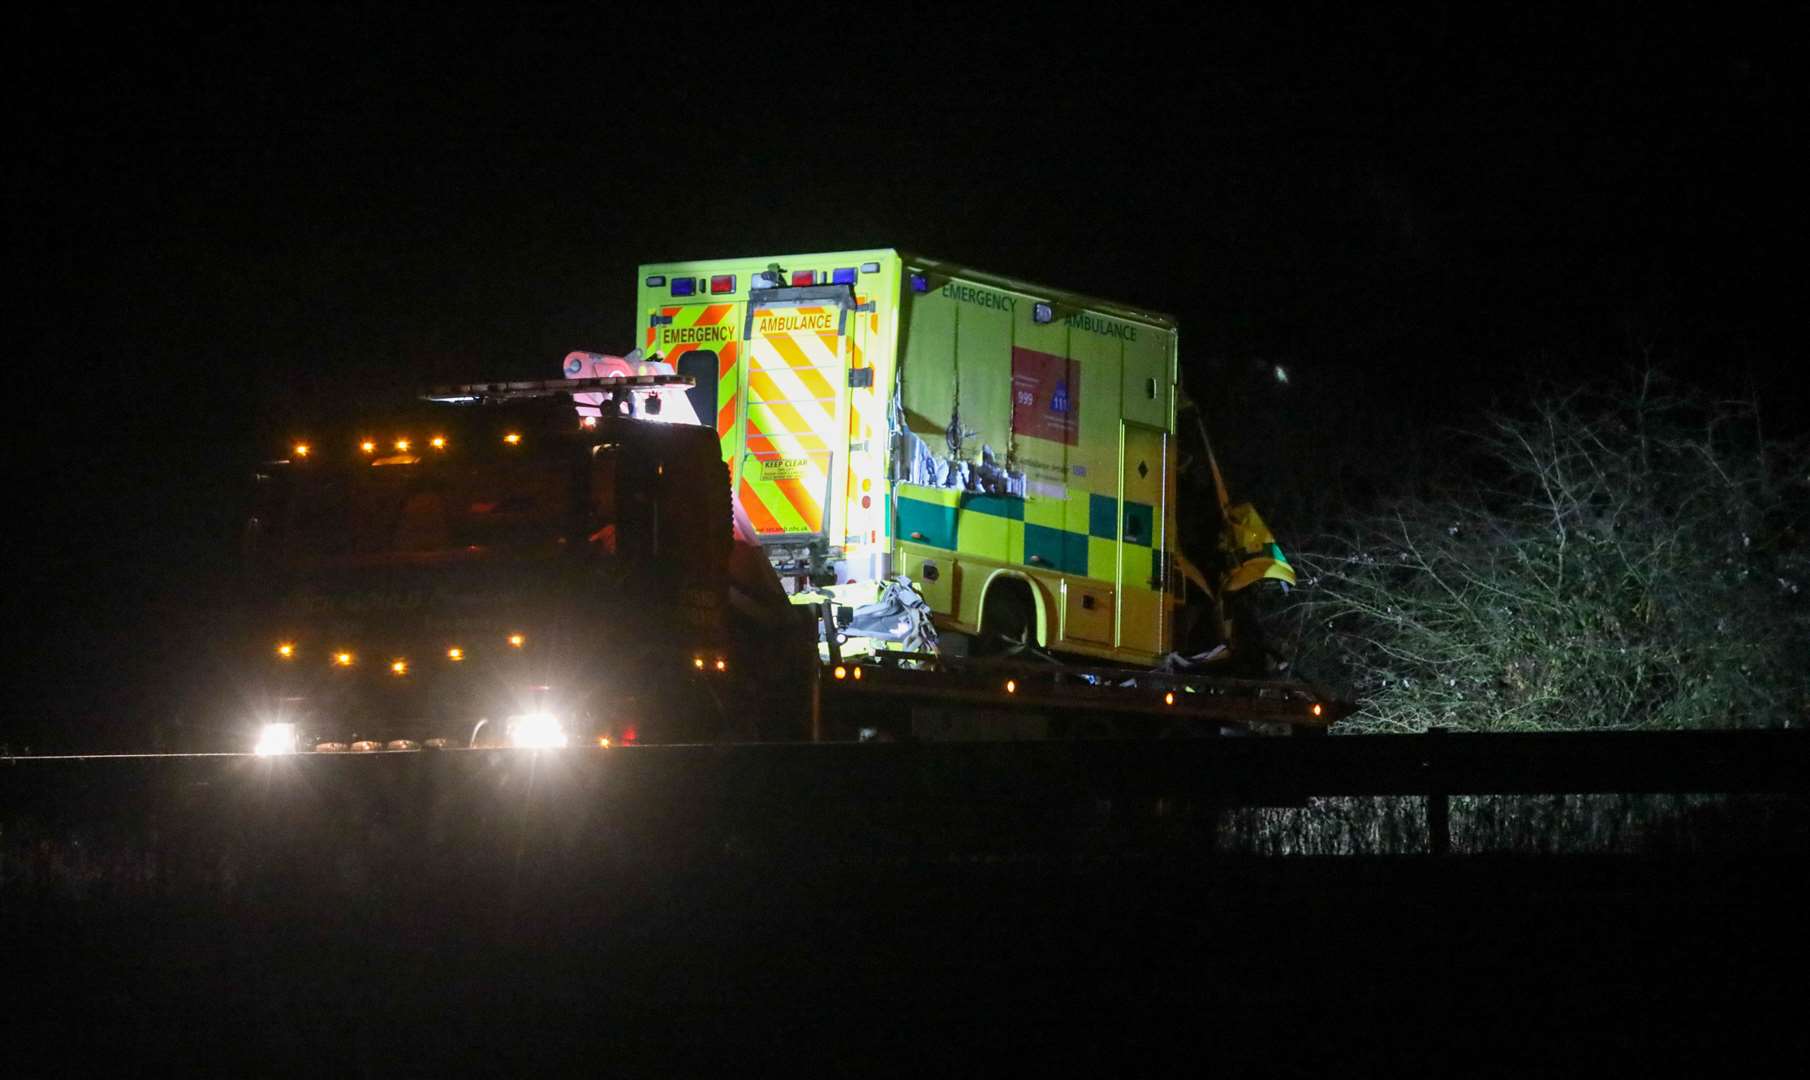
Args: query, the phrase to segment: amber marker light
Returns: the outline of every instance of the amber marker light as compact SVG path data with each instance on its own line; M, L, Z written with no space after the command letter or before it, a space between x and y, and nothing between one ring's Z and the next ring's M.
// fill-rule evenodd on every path
M360 442L360 449L367 454L376 452L377 446L375 440L367 439Z
M726 660L722 658L717 658L714 663L715 670L722 672L726 671Z
M698 656L693 656L693 662L694 668L698 670L703 670L705 665L702 657Z
M454 662L462 662L464 655L463 649L457 646L449 647L446 654L449 661Z
M294 658L296 650L294 643L286 641L278 644L275 649L278 656L286 660Z
M1015 680L1008 679L1005 685L1005 689L1008 694L1015 694L1017 689L1017 685Z
M846 678L848 673L846 667L839 665L833 669L833 677L838 680L842 680Z
M1314 703L1311 708L1312 715L1317 718L1323 715L1323 706L1319 703Z
M518 433L514 432L510 432L504 435L503 440L506 444L513 446L521 444L522 436Z
M406 438L400 438L395 441L394 446L397 452L407 452L411 446L411 442Z
M408 664L406 660L399 658L392 661L390 665L390 669L393 675L400 676L406 675L408 671Z
M507 639L509 645L515 648L522 648L525 644L525 636L520 633L512 633Z
M430 445L437 450L444 450L447 442L446 437L437 435L430 439Z
M1164 696L1164 703L1169 706L1173 706L1175 702L1175 695L1173 691L1167 691Z
M353 665L355 659L354 654L348 651L340 651L333 654L333 665L340 667L349 667Z
M310 445L306 443L298 443L293 446L292 451L295 457L299 459L308 457L312 449Z

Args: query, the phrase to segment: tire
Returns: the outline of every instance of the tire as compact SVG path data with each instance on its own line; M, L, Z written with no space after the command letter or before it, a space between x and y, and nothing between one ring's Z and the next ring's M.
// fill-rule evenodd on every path
M999 656L1027 647L1036 648L1035 610L1027 591L1021 584L998 586L988 594L982 614L980 632L973 643L973 654L979 656Z

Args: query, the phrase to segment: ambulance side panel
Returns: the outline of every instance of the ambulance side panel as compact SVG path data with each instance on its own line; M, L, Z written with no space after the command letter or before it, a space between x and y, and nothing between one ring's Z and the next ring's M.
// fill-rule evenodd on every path
M1022 580L1034 591L1042 616L1037 638L1045 645L1116 659L1153 660L1169 650L1175 599L1165 573L1174 487L1175 334L1172 322L909 256L901 302L901 402L904 423L936 458L977 463L986 449L1003 474L1006 491L904 479L895 483L901 569L920 579L935 573L924 592L932 607L960 629L977 631L988 591L1006 577ZM906 476L895 459L894 477Z

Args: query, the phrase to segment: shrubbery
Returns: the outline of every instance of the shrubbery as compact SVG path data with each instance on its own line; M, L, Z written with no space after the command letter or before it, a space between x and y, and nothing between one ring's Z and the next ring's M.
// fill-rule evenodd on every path
M1277 623L1293 641L1299 671L1336 684L1364 704L1342 727L1365 731L1668 728L1800 725L1810 718L1810 553L1804 544L1810 461L1803 445L1767 441L1753 404L1712 401L1647 376L1627 392L1582 392L1547 400L1518 416L1498 416L1418 492L1399 498L1296 558L1304 586Z

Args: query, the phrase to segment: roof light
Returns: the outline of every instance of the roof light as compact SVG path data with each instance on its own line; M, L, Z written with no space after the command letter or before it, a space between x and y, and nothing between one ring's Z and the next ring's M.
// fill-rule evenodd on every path
M696 283L693 278L673 278L670 285L670 295L677 297L688 297L694 295Z
M464 659L464 653L461 647L453 646L448 648L446 653L448 660L455 663L460 662Z
M397 452L401 453L405 453L409 450L411 443L409 439L405 438L400 438L395 441L394 446Z
M1046 302L1033 302L1032 309L1033 321L1037 324L1047 324L1053 321L1053 310L1052 305Z
M881 265L877 262L864 262L860 268L862 273L878 273Z
M832 272L831 283L835 285L851 285L855 283L857 275L855 268L837 268Z
M650 275L645 278L645 286L650 288L662 286L666 284L666 279L664 275Z
M298 443L293 446L293 453L296 458L307 458L311 452L311 446L306 443Z
M436 435L430 439L430 445L437 450L444 450L447 444L446 438L440 435Z
M275 649L277 655L284 659L290 659L294 657L296 650L294 643L285 641L277 645Z
M792 271L791 278L791 284L795 287L808 286L816 284L816 271L810 270Z
M507 444L513 446L519 445L522 440L521 434L517 432L510 432L504 435L503 440Z
M340 667L352 667L355 661L355 657L353 653L349 651L341 651L335 653L333 657L333 665Z
M507 641L510 646L516 648L522 648L525 644L525 636L519 632L509 634Z
M710 290L711 294L731 293L735 291L736 283L736 275L713 275L710 280Z
M929 286L927 278L924 274L918 273L912 273L909 280L911 288L914 293L925 293L929 291Z
M364 453L374 453L377 448L376 441L369 439L361 441L360 448Z
M405 658L397 658L391 662L390 669L393 675L400 676L405 676L408 672L409 665Z

